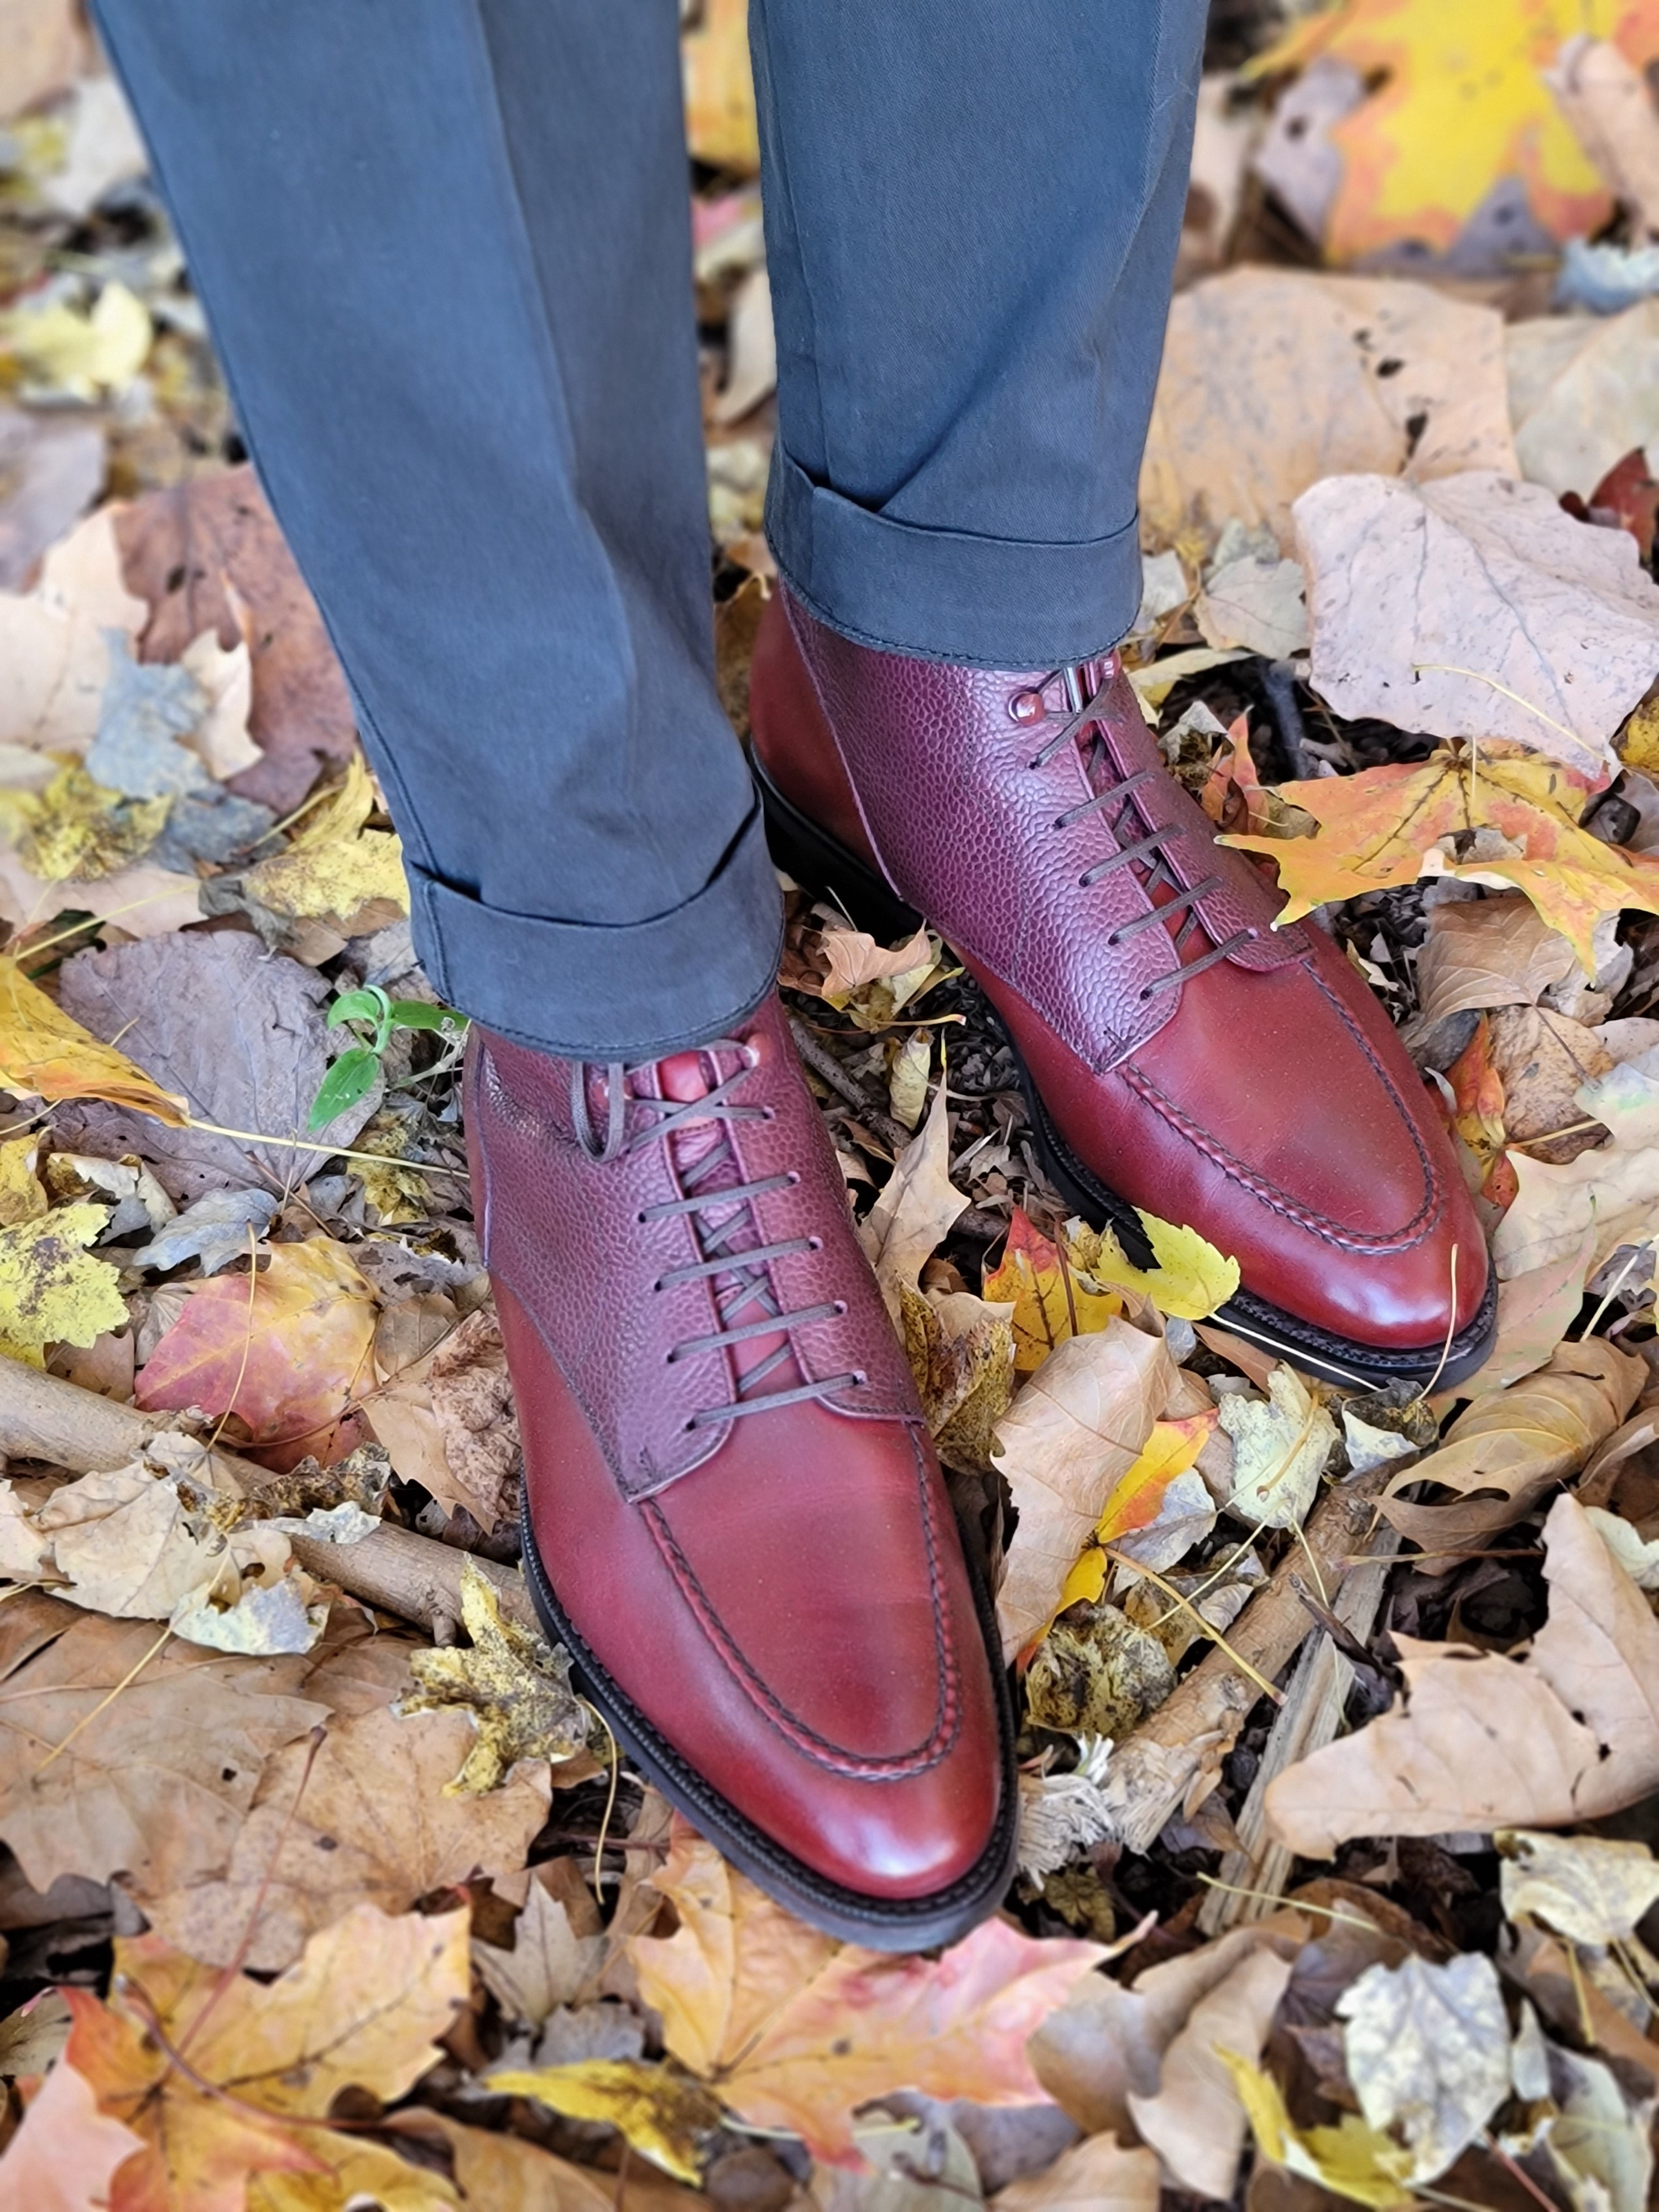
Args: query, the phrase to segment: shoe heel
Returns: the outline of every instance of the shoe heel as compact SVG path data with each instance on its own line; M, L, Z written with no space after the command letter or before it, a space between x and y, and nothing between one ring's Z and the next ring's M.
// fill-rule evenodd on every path
M775 864L804 888L830 897L841 906L855 926L885 943L915 935L923 919L854 854L802 813L780 792L757 759L751 756L750 767L763 811L769 851Z

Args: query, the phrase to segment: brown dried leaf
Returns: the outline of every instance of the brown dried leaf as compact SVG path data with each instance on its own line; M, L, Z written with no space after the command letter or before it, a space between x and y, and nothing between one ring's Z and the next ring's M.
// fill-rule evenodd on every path
M1567 939L1549 927L1529 899L1518 895L1438 903L1430 910L1428 935L1419 953L1417 972L1420 1006L1417 1026L1425 1031L1457 1012L1535 1004L1546 989L1571 977L1578 963Z
M1648 1378L1645 1363L1598 1337L1559 1346L1545 1366L1509 1389L1482 1396L1454 1423L1441 1447L1395 1476L1377 1504L1391 1524L1431 1554L1420 1564L1431 1573L1455 1565L1455 1554L1522 1519L1550 1485L1582 1469L1592 1451L1619 1426ZM1458 1493L1455 1502L1410 1503L1402 1493L1422 1483L1437 1484Z
M1007 1480L1019 1520L1009 1547L1006 1576L996 1599L1005 1652L1010 1656L1033 1642L1050 1620L1073 1567L1083 1550L1115 1484L1138 1458L1174 1386L1176 1370L1162 1334L1150 1335L1118 1316L1097 1333L1072 1338L1060 1346L1024 1389L999 1428L996 1464Z
M493 1528L501 1516L510 1483L520 1461L520 1430L499 1322L492 1308L481 1308L468 1316L433 1351L428 1372L433 1409L443 1446L450 1495L433 1492L448 1510L463 1504L485 1531Z
M1160 2170L1155 2154L1142 2145L1126 2148L1110 2134L1103 2133L1074 2145L1044 2171L1017 2180L998 2191L994 2200L996 2212L1158 2212L1161 2191Z
M29 1632L18 1658L0 1651L9 1668L0 1706L0 1829L34 1888L45 1892L61 1875L79 1874L100 1881L121 1871L142 1894L212 1877L227 1864L270 1757L327 1718L327 1705L304 1695L307 1662L295 1656L264 1660L222 1655L161 1637L151 1622L112 1620L36 1596L17 1627ZM57 1639L31 1651L28 1645L44 1632Z
M1532 1158L1557 1163L1569 1161L1604 1139L1601 1128L1577 1127L1588 1119L1575 1099L1579 1085L1610 1072L1615 1062L1591 1028L1542 1006L1508 1006L1492 1012L1489 1025L1489 1058L1504 1086L1505 1135L1510 1143L1527 1144Z
M1129 2094L1128 2105L1139 2134L1158 2152L1176 2185L1201 2197L1227 2199L1232 2196L1249 2124L1233 2079L1219 2054L1223 2049L1254 2062L1260 2055L1292 1972L1291 1962L1264 1948L1242 1959L1194 2006L1184 2026L1163 2053L1158 2091L1152 2097Z
M1327 1857L1345 1838L1515 1826L1555 1827L1586 1821L1628 1806L1659 1785L1659 1622L1575 1499L1563 1495L1552 1508L1545 1526L1550 1616L1522 1661L1398 1636L1407 1686L1402 1698L1381 1718L1284 1771L1266 1794L1269 1832L1301 1856Z
M900 1155L886 1183L859 1228L860 1242L876 1273L890 1315L898 1321L901 1285L916 1289L921 1268L970 1201L949 1181L949 1136L945 1082L939 1082L933 1104L919 1133Z
M447 1796L444 1789L472 1749L472 1723L460 1712L399 1719L391 1707L408 1685L408 1658L416 1641L384 1633L330 1653L313 1670L305 1687L336 1716L301 1795L310 1747L294 1742L265 1766L247 1819L221 1863L181 1882L149 1885L144 1907L155 1925L198 1960L221 1966L237 1954L259 1901L248 1965L258 1972L279 1968L298 1958L307 1938L365 1899L387 1911L401 1911L422 1896L466 1881L474 1873L509 1874L523 1867L530 1842L546 1818L550 1793L545 1770L522 1768L502 1789L481 1800Z

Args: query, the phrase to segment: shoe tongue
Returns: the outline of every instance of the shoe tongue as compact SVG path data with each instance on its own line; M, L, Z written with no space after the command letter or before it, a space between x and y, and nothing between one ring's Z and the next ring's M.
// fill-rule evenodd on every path
M678 1103L690 1103L705 1096L717 1079L710 1071L707 1055L698 1050L683 1052L657 1063L657 1076L661 1097Z

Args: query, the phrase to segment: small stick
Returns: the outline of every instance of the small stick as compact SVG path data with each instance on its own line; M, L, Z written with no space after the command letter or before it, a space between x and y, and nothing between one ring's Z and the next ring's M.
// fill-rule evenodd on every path
M799 1057L867 1121L872 1130L898 1154L913 1141L914 1133L907 1130L874 1103L867 1091L845 1070L832 1053L822 1046L798 1018L791 1014L788 1024Z

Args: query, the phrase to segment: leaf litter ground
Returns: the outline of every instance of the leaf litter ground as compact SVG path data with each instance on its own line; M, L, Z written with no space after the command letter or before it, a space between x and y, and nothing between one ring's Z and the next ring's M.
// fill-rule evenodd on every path
M1263 63L1264 10L1217 5L1176 306L1144 482L1146 597L1125 656L1168 761L1212 818L1366 975L1435 1089L1492 1240L1501 1293L1494 1358L1455 1395L1343 1394L1308 1381L1213 1322L1237 1271L1183 1224L1147 1220L1137 1250L1068 1216L1037 1161L1010 1048L947 944L878 945L799 890L787 894L785 1002L969 1535L993 1578L1020 1703L1022 1871L999 1918L941 1957L874 1959L803 1929L723 1863L626 1769L538 1637L515 1568L519 1429L466 1199L452 1023L414 963L399 858L318 618L248 471L137 143L63 0L29 0L38 36L0 63L0 2203L191 2212L461 2206L908 2212L1196 2204L1643 2207L1651 2188L1659 1783L1659 1389L1652 1305L1659 1212L1659 595L1652 582L1659 321L1638 291L1551 313L1550 285L1638 283L1659 132L1638 73L1659 55L1659 13L1489 8L1449 60L1441 10L1348 0ZM739 0L707 0L686 38L721 697L744 733L748 653L771 570L759 532L774 379ZM1522 146L1532 272L1439 285L1470 261ZM1434 103L1466 76L1482 113L1451 163ZM1414 276L1333 272L1409 240Z

